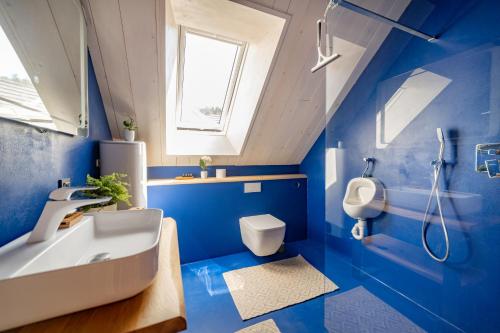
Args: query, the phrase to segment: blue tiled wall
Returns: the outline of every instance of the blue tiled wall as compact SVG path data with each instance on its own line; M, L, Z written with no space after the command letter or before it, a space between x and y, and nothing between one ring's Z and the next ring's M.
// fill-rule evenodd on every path
M309 238L322 242L324 241L325 223L325 194L324 190L325 186L325 153L325 135L322 133L300 165L300 172L308 175L308 180L307 184L308 188L307 205L307 233Z
M262 193L243 193L243 182L160 186L148 186L148 206L163 209L165 216L173 217L177 221L181 262L186 263L236 253L246 250L241 239L239 224L239 217L262 214L270 214L286 222L286 231L285 242L306 239L306 222L307 218L306 207L307 183L306 179L296 179L292 180L274 180L262 182Z
M388 205L384 213L369 223L369 237L363 242L355 241L350 234L354 220L342 213L341 199L327 201L321 208L326 212L326 223L321 222L321 212L309 213L319 217L309 220L309 229L326 230L327 245L348 256L355 266L425 308L453 328L469 332L492 332L498 330L500 306L500 269L496 259L500 254L499 181L474 171L474 146L479 143L500 142L500 2L492 0L477 1L431 1L435 7L421 29L428 32L441 34L439 42L431 43L393 31L326 127L323 140L327 149L337 147L338 140L344 143L344 158L326 172L336 172L341 181L328 188L326 194L341 183L343 194L347 180L361 175L363 167L362 157L373 156L377 160L373 174L386 186ZM421 222L432 181L431 160L436 159L439 146L436 137L436 127L443 127L447 146L444 158L447 162L442 182L443 206L451 244L449 260L443 264L435 262L426 254L421 244ZM436 217L428 233L429 244L441 256L444 250L443 235ZM321 161L318 141L300 167L311 177L325 172L325 168L316 170L308 164L313 160ZM399 101L404 101L405 95L415 96L398 110L402 115L381 112L398 99L388 102L401 87ZM308 205L323 193L325 184L309 184ZM419 1L413 1L402 20L411 23L412 6ZM406 126L398 127L398 120L410 118ZM332 260L325 258L326 265L336 265ZM415 89L421 94L413 95Z
M71 177L73 184L84 184L86 174L97 175L98 171L95 166L95 161L98 156L98 140L111 138L100 94L91 61L89 56L88 86L90 134L88 138L73 137L68 135L51 132L41 134L34 128L6 120L0 118L0 246L20 236L33 228L41 212L50 191L57 187L57 180L64 177Z

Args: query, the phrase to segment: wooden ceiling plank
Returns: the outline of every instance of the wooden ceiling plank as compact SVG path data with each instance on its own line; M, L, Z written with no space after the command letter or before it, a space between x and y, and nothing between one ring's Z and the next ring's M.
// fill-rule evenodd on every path
M130 116L137 119L134 110L134 106L131 88L123 30L119 4L118 0L103 1L97 0L89 0L92 10L93 17L103 61L103 64L107 74L108 84L111 98L119 129L119 135L121 136L122 121L126 119Z
M251 129L252 132L248 139L248 143L243 153L248 155L245 159L259 158L266 144L270 144L262 136L267 132L277 130L273 123L279 115L284 103L291 88L299 78L298 76L303 65L305 56L303 56L304 50L309 44L314 45L314 39L307 43L308 39L303 37L305 35L309 37L314 35L309 25L310 22L306 18L311 2L300 0L292 0L289 10L291 17L291 21L281 49L273 71L273 76L271 77L261 104ZM301 46L301 42L306 43Z
M322 84L315 87L314 91L310 97L310 101L302 103L297 103L293 109L286 113L285 117L288 118L293 119L295 127L294 135L281 135L275 138L275 142L280 142L282 147L281 151L275 151L269 158L275 155L282 159L290 158L293 160L298 160L297 154L293 154L291 153L296 146L304 145L302 135L311 124L317 124L321 123L325 127L325 115L324 108L320 108L320 106L325 104L320 102L325 99L325 92L324 79Z
M276 146L280 146L290 138L295 137L300 130L304 125L304 121L316 120L314 114L307 114L309 118L304 119L297 116L304 112L308 105L315 102L315 98L318 90L324 91L324 75L311 75L310 70L312 65L307 61L302 69L300 76L305 80L298 80L286 100L284 108L276 121L275 126L284 126L290 129L287 131L275 131L268 134L267 140L276 144ZM271 150L267 150L267 155L262 156L266 160L268 160L277 153ZM311 47L311 58L313 58L316 52Z
M168 77L166 74L166 55L165 51L166 43L166 11L167 9L165 0L155 0L156 10L155 14L156 32L157 67L157 86L158 104L157 108L152 110L156 115L159 120L160 131L155 134L159 137L160 143L160 160L158 164L154 163L154 161L148 161L148 165L164 165L167 163L167 159L172 160L172 157L167 157L166 152L166 79L163 77ZM175 159L171 162L175 163Z
M323 116L323 120L316 123L311 123L304 133L303 140L303 144L297 145L290 156L293 156L293 158L289 160L289 163L301 163L324 129L326 120ZM322 103L318 109L324 112L324 107L326 106Z
M275 0L273 6L274 9L283 12L288 13L288 9L290 4L290 0Z
M274 2L274 0L252 0L250 1L258 4L269 8L273 8Z
M148 165L157 165L161 164L161 144L161 125L159 110L160 91L158 87L160 78L158 71L157 32L156 20L150 18L156 18L156 0L143 0L139 2L135 0L120 0L120 6L130 82L130 87L138 129L138 139L148 142L147 149Z
M92 60L93 65L101 96L105 110L106 116L111 133L113 137L119 137L118 125L110 92L105 68L103 63L103 59L98 40L96 29L94 25L92 12L89 0L83 0L81 2L87 21L87 41Z
M282 77L275 86L271 86L266 93L271 101L272 109L262 109L264 116L260 118L260 130L258 140L255 144L258 148L256 151L260 159L266 162L271 153L268 149L265 148L266 143L280 144L273 141L277 127L289 128L294 119L290 119L285 122L280 122L282 115L289 107L288 102L295 100L294 91L298 85L304 90L321 83L321 76L310 72L310 67L314 61L315 53L314 49L315 41L314 37L315 33L315 26L313 23L318 16L324 11L324 5L318 2L311 2L300 20L300 31L294 33L295 38L286 54L294 55L286 58L284 64L286 77Z

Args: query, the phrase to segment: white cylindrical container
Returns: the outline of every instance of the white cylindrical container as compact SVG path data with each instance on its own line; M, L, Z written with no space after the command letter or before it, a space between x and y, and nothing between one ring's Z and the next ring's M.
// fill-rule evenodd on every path
M135 130L131 130L125 129L123 130L123 134L125 141L129 142L133 142L135 139Z
M226 169L216 169L216 178L225 178L226 176Z
M129 184L129 192L131 196L130 201L133 207L147 207L147 170L146 147L145 143L138 141L134 142L118 141L100 141L100 171L101 175L108 175L114 172L127 174L127 181ZM119 203L119 209L128 209L129 207L123 203Z

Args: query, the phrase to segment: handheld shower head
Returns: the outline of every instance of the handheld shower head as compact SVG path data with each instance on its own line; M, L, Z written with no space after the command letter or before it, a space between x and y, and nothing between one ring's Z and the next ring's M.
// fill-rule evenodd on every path
M444 135L442 129L443 128L437 128L436 131L437 137L440 143L444 143Z
M450 247L449 242L448 234L442 208L439 187L439 180L442 169L445 162L443 158L445 146L444 136L442 128L437 128L436 132L439 143L440 141L439 155L437 160L432 161L434 178L433 183L423 218L421 232L421 240L425 250L431 258L441 263L446 261L449 256ZM436 198L438 211L445 242L445 246L446 246L444 255L441 257L436 256L433 251L429 248L426 231L430 223L430 219L428 220L429 214L432 220L433 213L430 212L431 204L434 194Z
M434 161L440 163L444 162L443 160L445 145L444 135L441 127L436 129L437 138L440 144L439 151L438 160ZM436 166L439 164L433 164Z

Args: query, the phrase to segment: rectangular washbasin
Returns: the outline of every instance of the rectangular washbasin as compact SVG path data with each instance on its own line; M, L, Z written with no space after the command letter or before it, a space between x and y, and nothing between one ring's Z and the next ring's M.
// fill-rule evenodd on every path
M58 231L55 237L48 241L30 244L26 242L30 232L0 248L0 308L2 312L0 319L0 331L34 322L117 301L136 295L150 285L158 270L159 239L160 239L163 211L156 209L144 209L146 210L107 212L95 213L84 216L81 222L68 229Z

